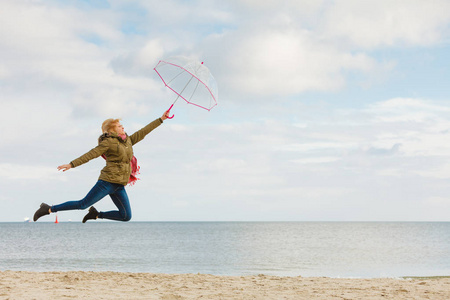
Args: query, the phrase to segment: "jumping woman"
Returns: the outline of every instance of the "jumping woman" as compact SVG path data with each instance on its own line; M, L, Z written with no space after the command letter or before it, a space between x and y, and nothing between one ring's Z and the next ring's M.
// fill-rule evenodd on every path
M54 212L72 210L83 210L90 207L89 211L82 220L83 224L88 220L94 220L98 218L122 221L129 221L132 215L129 200L125 188L128 183L134 183L137 179L135 176L138 169L136 159L133 155L133 151L132 146L141 141L149 133L163 123L164 120L168 118L168 110L161 117L150 123L130 136L125 133L124 128L120 123L120 119L108 119L103 122L102 127L103 134L98 138L98 146L68 164L58 166L58 170L66 171L79 166L97 157L102 156L106 161L106 165L101 171L100 177L97 182L87 195L82 200L76 201L70 201L57 205L51 206L43 202L40 207L34 214L34 222L43 216ZM118 209L114 211L98 212L92 205L101 200L105 195L109 195Z

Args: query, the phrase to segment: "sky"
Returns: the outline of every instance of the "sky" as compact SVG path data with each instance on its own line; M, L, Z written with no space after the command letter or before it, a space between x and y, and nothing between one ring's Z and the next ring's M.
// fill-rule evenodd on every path
M204 62L216 79L219 92L218 105L209 112L178 101L173 109L174 119L166 121L133 148L141 168L140 181L127 189L133 212L133 221L450 221L450 13L450 2L446 0L414 1L388 0L366 1L192 0L113 0L109 1L1 0L0 5L0 125L3 130L0 146L0 222L19 222L31 217L42 202L53 204L82 199L96 182L104 162L101 157L67 172L58 171L57 166L68 163L96 146L102 123L106 118L121 118L127 134L131 134L162 115L174 100L174 94L165 87L153 69L160 60L175 56L184 56ZM80 221L87 211L58 212L59 221ZM95 205L98 210L110 210L116 208L107 196ZM55 221L53 215L44 217L40 221Z

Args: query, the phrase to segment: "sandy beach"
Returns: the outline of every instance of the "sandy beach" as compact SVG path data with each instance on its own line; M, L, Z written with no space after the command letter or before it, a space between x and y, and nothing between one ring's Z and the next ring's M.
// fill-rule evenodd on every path
M386 278L364 279L314 278L308 277L280 277L263 275L251 276L218 276L203 274L167 274L71 271L72 272L46 272L4 271L0 274L0 299L163 299L167 300L172 299L450 299L450 278L446 277L400 279Z

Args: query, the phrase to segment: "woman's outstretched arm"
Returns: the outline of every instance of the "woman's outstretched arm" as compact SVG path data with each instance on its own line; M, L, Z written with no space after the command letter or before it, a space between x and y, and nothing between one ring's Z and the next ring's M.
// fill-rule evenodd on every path
M72 168L77 167L91 160L100 156L105 153L108 149L109 147L109 143L107 139L105 139L96 147L92 149L88 152L68 164L63 164L65 165L58 166L58 170L63 170L63 173L64 172Z

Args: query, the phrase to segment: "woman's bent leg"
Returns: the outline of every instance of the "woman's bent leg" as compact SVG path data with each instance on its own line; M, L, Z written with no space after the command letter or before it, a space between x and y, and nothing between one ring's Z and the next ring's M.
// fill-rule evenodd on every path
M132 216L131 209L128 197L124 186L120 186L115 192L110 194L112 200L119 210L117 211L100 212L98 217L100 218L113 220L120 221L129 221Z
M100 200L111 192L112 192L112 187L111 183L99 180L89 192L82 200L76 201L70 201L57 205L52 206L51 209L52 212L72 210L81 210L85 209L94 204Z

